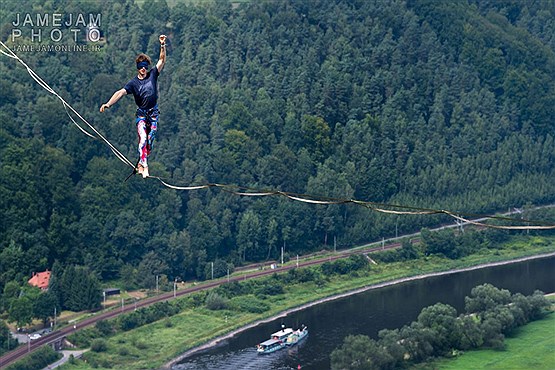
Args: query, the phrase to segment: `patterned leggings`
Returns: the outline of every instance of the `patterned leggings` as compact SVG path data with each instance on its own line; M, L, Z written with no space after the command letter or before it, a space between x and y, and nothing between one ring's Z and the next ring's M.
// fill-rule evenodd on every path
M139 140L138 146L139 158L139 163L145 167L147 167L147 159L152 149L154 140L156 136L158 119L159 117L159 111L156 107L146 112L142 110L137 110L136 123Z

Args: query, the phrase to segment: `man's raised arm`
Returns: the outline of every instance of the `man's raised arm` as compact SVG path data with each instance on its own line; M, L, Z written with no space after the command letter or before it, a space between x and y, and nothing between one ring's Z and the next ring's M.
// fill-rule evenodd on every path
M164 66L166 57L166 40L167 36L165 35L161 35L160 34L159 39L161 46L159 59L156 65L156 67L158 70L160 73Z

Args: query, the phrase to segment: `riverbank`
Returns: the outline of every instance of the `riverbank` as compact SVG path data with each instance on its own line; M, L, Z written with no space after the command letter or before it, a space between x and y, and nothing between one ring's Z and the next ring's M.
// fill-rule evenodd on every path
M108 366L123 369L152 369L170 366L191 353L210 346L258 324L319 303L366 290L417 279L422 279L439 274L453 274L466 269L477 269L498 264L508 264L527 259L544 258L555 254L555 237L532 237L515 237L496 249L483 249L475 254L456 260L452 260L438 256L431 256L409 261L371 265L363 272L344 275L332 275L324 280L314 281L285 286L282 294L264 297L263 301L270 309L263 313L255 314L233 309L212 311L207 309L203 304L206 293L196 293L178 299L183 310L178 314L132 330L109 335L102 338L106 345L106 350L100 353L91 351L86 354L84 360L64 365L62 369L89 369ZM91 334L96 339L101 333ZM244 299L255 298L246 295Z
M503 261L490 262L478 265L444 271L434 272L413 276L401 278L374 284L331 296L319 299L293 308L288 309L276 315L262 319L237 329L227 334L214 339L204 344L191 349L164 365L163 368L168 369L192 355L217 345L222 342L244 331L261 324L272 321L298 311L320 304L368 291L413 281L425 279L433 277L444 276L469 271L517 263L537 259L555 257L555 252L538 255L529 256Z

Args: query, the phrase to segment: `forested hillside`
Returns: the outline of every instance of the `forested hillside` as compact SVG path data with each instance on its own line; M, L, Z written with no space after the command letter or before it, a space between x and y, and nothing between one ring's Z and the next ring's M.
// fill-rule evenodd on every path
M21 52L17 53L134 163L135 159L134 101L128 96L102 115L97 109L136 74L134 57L144 51L157 61L159 51L158 34L169 35L168 60L159 80L161 119L151 161L151 173L166 177L176 184L222 183L319 195L481 213L555 201L555 10L554 1L446 1L424 0L394 1L340 0L251 1L234 6L228 1L200 1L198 5L168 7L163 0L145 2L144 9L130 1L54 1L2 2L0 36L8 45L15 13L100 13L106 42L98 52ZM152 284L157 274L186 279L207 277L209 261L224 272L227 265L278 257L282 245L290 256L320 249L324 244L352 245L439 223L441 218L381 215L361 207L304 205L277 197L243 198L214 189L182 193L136 177L123 183L129 171L101 142L86 137L71 123L59 101L38 86L15 60L0 55L0 138L0 292L9 281L25 282L32 272L50 268L57 259L62 266L87 265L102 279L117 279L141 286Z

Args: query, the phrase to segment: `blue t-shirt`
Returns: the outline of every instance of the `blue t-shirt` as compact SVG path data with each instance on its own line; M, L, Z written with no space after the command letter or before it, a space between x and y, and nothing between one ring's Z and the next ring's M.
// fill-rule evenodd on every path
M159 72L155 65L147 74L145 78L141 80L136 76L125 85L124 88L128 94L133 94L136 104L140 109L147 110L153 108L157 103L158 94L157 87L157 81L159 74Z

